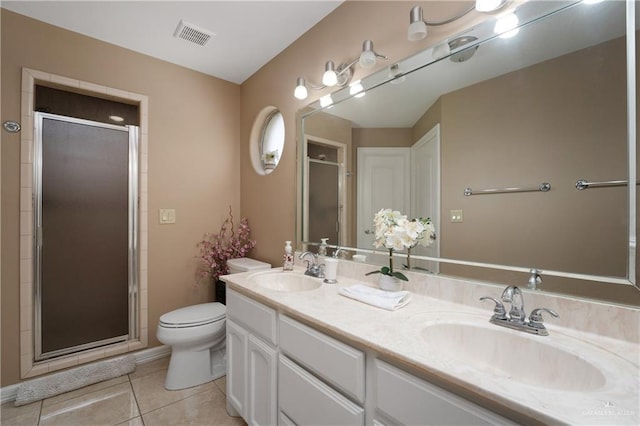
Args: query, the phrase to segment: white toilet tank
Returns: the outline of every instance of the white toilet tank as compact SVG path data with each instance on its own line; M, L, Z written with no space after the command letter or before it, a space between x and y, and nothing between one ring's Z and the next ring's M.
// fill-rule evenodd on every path
M241 273L242 272L254 271L254 272L258 271L272 269L270 264L253 259L249 258L237 258L227 260L227 265L229 270L229 274Z
M249 258L236 258L227 260L227 265L229 270L229 274L242 273L242 272L255 271L268 270L272 267L270 264ZM226 305L226 287L224 283L217 281L215 284L215 291L216 301Z

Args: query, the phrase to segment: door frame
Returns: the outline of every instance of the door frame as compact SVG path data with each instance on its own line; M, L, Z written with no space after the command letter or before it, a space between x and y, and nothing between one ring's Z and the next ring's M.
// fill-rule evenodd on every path
M440 241L441 219L443 215L441 211L441 147L440 124L438 123L426 133L411 146L411 197L410 218L417 218L417 206L415 205L419 184L416 180L416 175L415 171L417 167L416 160L414 153L417 149L426 145L433 144L435 152L436 164L436 168L435 179L429 181L432 194L435 193L435 202L436 208L434 208L430 216L435 227L436 239L433 245L435 249L435 253L432 257L440 258ZM430 272L439 273L439 268L440 262L430 262Z
M339 221L339 240L336 245L341 246L346 245L347 236L350 229L348 221L348 207L349 191L347 183L347 167L349 159L349 154L346 143L315 136L308 134L303 134L303 180L304 184L302 198L303 198L302 237L302 242L308 242L309 229L308 225L309 221L309 169L308 146L309 142L329 146L337 149L339 177L338 181L339 207L340 211L338 215Z
M148 120L149 102L147 96L135 93L24 67L22 71L22 89L21 102L23 114L23 130L20 135L21 150L20 203L20 371L21 379L47 374L59 370L107 358L117 354L138 351L148 347L148 183ZM33 261L33 242L35 235L33 224L33 134L34 122L35 88L36 84L126 103L138 104L140 117L138 170L139 178L139 226L138 245L140 249L138 263L136 270L139 275L139 288L135 298L138 307L137 328L138 338L81 352L64 358L35 362L34 357Z

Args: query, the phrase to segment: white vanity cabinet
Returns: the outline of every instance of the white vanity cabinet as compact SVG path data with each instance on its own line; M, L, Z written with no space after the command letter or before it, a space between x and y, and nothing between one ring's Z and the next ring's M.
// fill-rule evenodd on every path
M406 425L513 425L514 423L467 400L444 390L376 358L374 362L374 394L376 411L374 423L376 426L401 424Z
M278 353L276 347L277 340L276 311L238 293L228 289L227 295L227 410L232 414L240 414L250 425L275 425L277 421L277 365Z
M289 426L314 424L335 425L484 425L513 424L509 421L467 400L432 384L378 358L373 351L367 353L273 309L235 291L227 289L227 409L231 415L241 415L249 425L280 425Z

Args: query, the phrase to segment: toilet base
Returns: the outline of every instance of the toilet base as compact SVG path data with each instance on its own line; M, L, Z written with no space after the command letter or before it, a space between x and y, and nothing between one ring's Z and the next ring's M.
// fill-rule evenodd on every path
M203 384L219 378L226 374L226 346L221 348L206 349L199 351L182 351L172 348L172 352L166 377L165 386L166 390L179 390Z

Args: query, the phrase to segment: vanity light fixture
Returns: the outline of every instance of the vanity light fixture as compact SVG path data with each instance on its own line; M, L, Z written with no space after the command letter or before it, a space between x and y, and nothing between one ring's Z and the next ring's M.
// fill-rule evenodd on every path
M336 66L334 62L330 60L325 63L325 70L322 77L322 85L317 85L308 82L300 76L297 80L294 96L298 99L303 100L308 96L308 88L317 90L335 86L344 87L348 85L353 75L352 67L357 63L364 68L370 68L375 66L378 58L388 60L387 56L375 52L372 40L365 40L363 43L362 52L357 58L347 63Z
M335 66L333 61L327 61L325 65L325 71L322 78L322 83L326 86L330 87L336 85L338 81L338 77L335 70Z
M304 78L300 77L297 80L296 87L294 91L294 94L295 98L302 100L306 99L308 95L308 91L305 82Z
M363 45L362 52L359 58L359 65L366 69L371 68L376 64L378 57L387 61L388 57L375 52L372 40L364 40Z
M440 21L428 21L424 20L422 7L418 5L414 6L410 11L410 23L408 28L407 37L409 41L417 41L426 38L427 34L427 26L438 26L447 24L455 21L463 17L472 11L475 10L479 12L493 12L503 7L507 2L507 0L476 0L474 6L453 17Z

